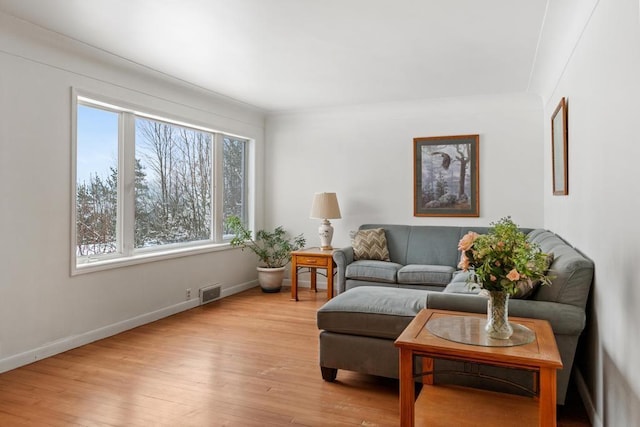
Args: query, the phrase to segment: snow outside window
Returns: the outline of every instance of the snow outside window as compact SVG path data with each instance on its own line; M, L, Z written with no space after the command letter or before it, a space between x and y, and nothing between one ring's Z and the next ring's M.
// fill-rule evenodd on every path
M75 229L73 242L76 273L88 266L117 264L124 260L147 259L155 254L168 255L223 243L229 237L224 222L229 215L236 215L247 220L247 169L249 140L157 117L83 97L78 97L76 107L75 170L75 204L74 209Z

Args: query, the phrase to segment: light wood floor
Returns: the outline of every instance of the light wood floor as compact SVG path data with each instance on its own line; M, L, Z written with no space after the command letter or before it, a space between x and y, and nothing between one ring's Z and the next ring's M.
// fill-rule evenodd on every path
M288 293L264 294L257 288L67 352L0 375L0 426L279 426L288 424L310 426L398 426L398 382L339 370L336 383L325 383L321 378L317 360L318 344L315 311L327 300L324 293L315 294L303 289L298 303L290 301ZM573 411L560 411L559 426L585 426L584 415ZM456 425L454 413L450 425Z

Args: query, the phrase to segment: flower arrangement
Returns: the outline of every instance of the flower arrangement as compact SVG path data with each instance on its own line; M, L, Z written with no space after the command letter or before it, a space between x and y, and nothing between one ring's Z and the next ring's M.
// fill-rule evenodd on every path
M474 270L468 279L473 287L478 287L491 291L503 291L513 295L517 294L520 283L532 288L532 283L538 281L542 284L551 285L551 277L546 274L549 264L549 256L541 251L537 245L528 241L525 235L509 217L505 217L494 223L488 234L468 233L460 240L458 248L461 252L461 259L458 267L465 271Z

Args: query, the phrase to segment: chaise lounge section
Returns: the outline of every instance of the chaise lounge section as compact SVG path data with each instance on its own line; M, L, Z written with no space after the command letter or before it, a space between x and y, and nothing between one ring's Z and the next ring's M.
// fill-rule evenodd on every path
M318 310L317 321L320 331L320 366L324 380L333 381L340 369L393 378L398 378L398 350L393 346L396 338L421 309L430 308L479 313L486 312L487 299L466 286L466 274L456 270L459 255L457 244L461 237L469 231L486 233L489 229L481 227L449 227L370 224L361 226L359 230L382 229L386 238L390 261L370 260L355 260L352 246L335 252L334 257L337 267L337 286L339 294ZM512 299L509 304L509 316L544 319L550 322L564 366L557 374L557 402L563 405L579 338L586 324L585 308L593 276L594 263L551 231L524 229L530 241L537 243L544 253L553 253L554 258L549 270L553 278L552 285L540 287L527 299ZM476 366L471 369L475 375L469 375L469 366L449 361L436 361L436 382L445 382L518 393L535 388L533 376L528 373L486 366ZM497 381L484 378L486 376L498 377Z

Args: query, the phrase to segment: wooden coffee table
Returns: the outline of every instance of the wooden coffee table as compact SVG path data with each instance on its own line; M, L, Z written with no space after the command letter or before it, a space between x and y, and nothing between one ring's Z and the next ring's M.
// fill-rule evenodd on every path
M428 404L431 408L446 407L445 397L452 400L452 407L458 408L458 412L467 413L477 421L480 414L472 409L474 402L483 412L483 420L491 420L491 415L486 415L486 410L496 409L498 416L504 417L506 412L514 412L519 425L526 425L526 414L537 415L537 425L542 426L556 426L556 371L563 367L550 324L545 320L510 317L510 322L522 325L535 333L532 343L507 347L493 347L465 344L436 336L428 330L427 325L429 321L448 316L474 316L486 320L486 314L481 314L428 309L423 309L394 342L400 353L400 416L401 426L413 426L415 421L416 405ZM433 385L433 359L445 359L529 370L537 376L537 395L534 399L502 393L491 392L463 387ZM414 378L421 375L424 386L419 401L415 402ZM423 373L414 373L414 356L422 357ZM537 404L537 411L527 410L526 407ZM438 411L430 411L432 415Z

